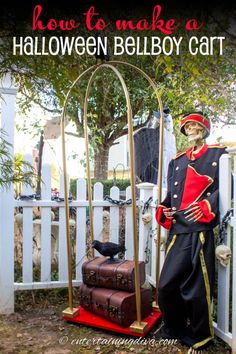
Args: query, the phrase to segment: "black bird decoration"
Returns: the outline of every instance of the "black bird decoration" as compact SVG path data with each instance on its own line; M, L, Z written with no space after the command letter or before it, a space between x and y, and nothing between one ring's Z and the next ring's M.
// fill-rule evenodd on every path
M107 61L109 61L109 56L108 51L106 52L105 53L103 49L100 45L99 47L99 38L101 38L103 37L99 34L101 33L96 32L94 36L96 39L96 51L94 55L95 55L96 61L96 65L98 62L98 60L101 60L102 62Z
M120 252L122 252L126 251L126 249L124 245L122 245L110 242L101 242L97 240L94 240L92 243L92 247L98 251L101 255L110 257L110 262L115 262L114 256Z

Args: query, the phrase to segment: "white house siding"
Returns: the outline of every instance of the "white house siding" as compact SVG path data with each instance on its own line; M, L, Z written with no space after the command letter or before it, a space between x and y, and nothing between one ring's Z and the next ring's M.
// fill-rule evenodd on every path
M127 157L127 153L128 149L127 144L128 146L127 139L127 135L125 135L116 140L115 143L119 143L114 145L110 148L109 154L109 158L108 167L109 171L111 171L115 168L117 167L117 171L121 170L122 171L124 167L125 171L128 168L127 163L128 165Z

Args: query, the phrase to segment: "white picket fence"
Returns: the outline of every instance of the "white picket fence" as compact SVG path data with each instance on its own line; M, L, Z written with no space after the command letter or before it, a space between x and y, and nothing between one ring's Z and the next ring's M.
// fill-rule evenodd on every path
M23 207L23 223L22 227L23 241L23 258L22 267L23 278L21 283L14 283L15 290L35 289L67 286L68 275L67 272L67 261L66 240L65 217L64 202L51 201L51 173L49 165L44 165L42 169L42 178L43 182L42 195L42 200L15 200L14 207ZM81 272L81 266L86 257L86 235L87 231L86 220L86 210L88 207L88 202L86 199L86 181L80 178L77 183L77 195L76 199L69 203L70 207L76 208L75 229L76 235L75 239L76 267L76 276L73 282L77 286L82 279ZM119 243L119 207L104 200L103 189L103 185L99 182L94 185L93 199L94 213L94 238L102 241L103 227L103 213L104 207L110 207L110 241ZM39 245L41 252L41 281L33 282L33 232L35 223L41 226L41 241ZM58 230L58 281L51 281L51 243L52 225L57 224ZM126 222L125 241L127 245L126 258L132 258L133 251L132 237L131 206L126 206ZM110 197L118 201L120 197L120 190L115 186L110 189ZM51 208L59 208L59 221L51 221ZM33 208L41 207L41 219L33 220ZM29 187L25 187L21 195L32 195L33 191ZM61 177L60 190L60 196L63 197L63 180ZM126 198L130 200L130 186L126 191Z
M22 281L15 282L11 291L63 287L68 285L66 241L65 218L64 202L51 201L51 169L49 165L45 164L42 168L42 200L14 200L13 204L13 208L23 208L23 219L21 228L23 253L22 260ZM154 185L149 183L139 184L140 196L140 200L137 201L137 205L140 209L139 214L139 256L140 260L148 260L147 269L148 279L154 286L155 282L155 255L156 249L153 235L155 228L155 213L156 203L151 203L149 211L152 215L152 223L147 225L142 222L142 213L144 202L148 200L151 195L156 202L157 188L153 188ZM86 210L88 207L88 200L86 200L86 181L78 178L77 185L76 199L69 203L70 207L76 208L75 231L76 276L73 280L73 285L78 285L82 280L81 267L83 262L86 258L86 236L87 232L86 217ZM104 200L103 185L99 182L94 185L93 192L94 220L94 238L102 241L103 231L104 227L103 220L103 215L104 207L109 207L110 218L109 241L117 243L119 242L120 211L119 206ZM126 248L125 259L133 259L132 216L130 205L125 205L125 242ZM35 233L35 226L40 226L41 230L37 246L40 256L40 281L34 281L33 276L33 241ZM51 265L52 267L52 227L56 225L58 229L58 238L57 242L58 248L58 281L51 280L52 276ZM4 301L4 297L0 297L0 306L1 312L10 312L14 309L7 309L10 294L8 293ZM115 200L120 200L120 191L118 187L113 186L110 191L110 197ZM51 220L51 208L59 208L59 221ZM33 193L31 187L23 187L22 196L31 196ZM41 218L34 220L33 213L33 208L40 208ZM131 187L126 188L126 200L131 199ZM63 179L61 176L60 183L60 195L64 196L63 187ZM14 257L12 250L5 249L5 254L9 261L9 252ZM10 196L3 193L1 200L4 205L4 195L8 198ZM7 223L5 234L11 224ZM15 221L15 230L20 226ZM26 155L25 160L30 161L30 157ZM1 209L0 214L4 214L4 209ZM162 262L164 258L164 252L162 252Z

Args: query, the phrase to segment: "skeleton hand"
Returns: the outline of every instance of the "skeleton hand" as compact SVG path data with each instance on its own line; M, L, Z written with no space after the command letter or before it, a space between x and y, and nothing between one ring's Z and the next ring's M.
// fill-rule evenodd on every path
M175 213L171 211L171 208L167 208L163 209L163 212L166 218L169 219L173 219L173 214Z
M203 216L203 213L198 203L194 203L188 210L183 213L187 216L184 217L188 220L186 221L191 221L193 220L195 222Z

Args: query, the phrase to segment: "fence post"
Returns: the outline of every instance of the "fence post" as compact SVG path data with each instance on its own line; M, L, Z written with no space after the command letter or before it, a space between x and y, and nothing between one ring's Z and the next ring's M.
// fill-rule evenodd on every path
M217 315L217 328L224 333L227 333L229 330L229 301L230 295L229 291L230 287L230 267L223 267L219 264L218 271L218 292ZM231 206L231 176L230 155L225 154L220 158L219 180L219 205L221 219L227 211ZM230 227L228 227L227 238L224 242L230 247Z
M31 283L33 280L33 230L33 208L31 207L24 207L23 210L23 238L22 242L23 246L23 265L22 263L23 269L22 271L23 275L23 282L26 283ZM31 195L33 191L31 186L24 186L23 189L23 195ZM32 164L32 157L29 153L24 156L24 160L31 164Z
M125 209L125 245L126 249L125 254L125 259L128 260L133 260L134 255L133 257L134 252L132 238L133 232L132 213L132 207L131 205L127 205ZM132 199L131 198L131 186L128 186L126 189L126 200Z
M235 204L236 196L236 187L235 183L236 169L236 149L230 149L234 159L234 179L233 183L234 197L233 195L234 204L233 202L234 207L233 216L231 220L231 225L233 228L233 248L232 253L233 251L232 278L233 278L232 283L232 346L232 354L236 354L236 241L235 243L236 237L236 202Z
M41 208L41 281L46 282L51 280L51 273L52 251L54 251L51 246L52 244L51 240L52 238L51 233L52 235L51 221L52 217L51 216L51 208ZM51 201L51 167L49 164L43 163L42 170L42 199L45 200Z
M115 243L119 243L119 221L120 209L117 205L116 207L112 206L114 207L110 207L110 241ZM117 186L113 186L110 190L110 197L115 200L119 200L120 198L120 191L118 187Z
M145 255L146 246L149 230L151 225L151 221L145 225L143 221L142 220L142 214L143 210L141 209L140 208L139 215L139 261L145 261L146 256ZM154 184L146 182L147 183L141 183L137 185L137 187L140 191L140 200L142 206L151 196L152 198ZM151 207L148 213L152 214Z
M0 314L9 314L14 312L14 193L13 184L6 190L0 188ZM14 128L15 106L15 100L18 89L13 83L9 73L3 77L0 83L1 107L1 113L0 126L6 133L6 139L12 146L8 148L12 158L14 154Z
M76 279L80 282L82 282L82 265L83 263L86 259L86 229L87 231L86 222L86 206L84 206L76 208ZM80 201L85 201L86 199L86 180L81 178L78 178L77 183L77 191L76 189L77 195L77 200Z
M59 231L58 235L59 239L59 249L58 260L59 264L58 265L59 277L59 281L63 282L68 281L68 255L67 250L66 229L66 222L65 211L65 207L63 206L64 207L59 207ZM64 190L63 175L60 175L60 196L64 196ZM69 188L69 184L68 182L68 186ZM69 178L68 181L69 183Z

